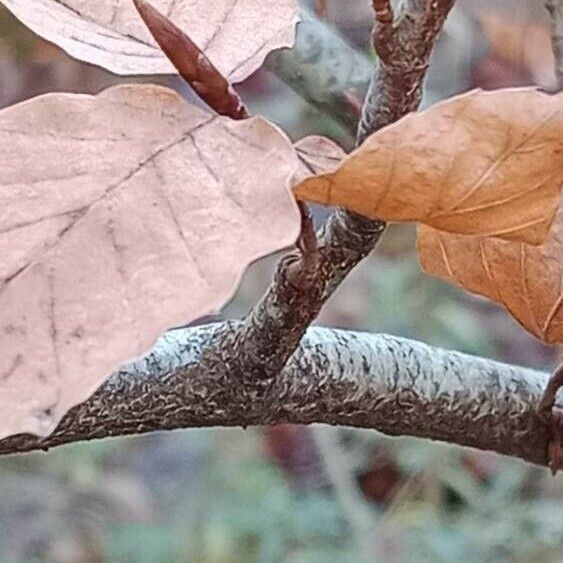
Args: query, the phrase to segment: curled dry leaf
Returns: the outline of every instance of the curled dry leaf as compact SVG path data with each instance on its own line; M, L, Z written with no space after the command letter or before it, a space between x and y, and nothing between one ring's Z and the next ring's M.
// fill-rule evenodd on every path
M213 115L187 104L172 91L154 85L115 87L97 96L53 94L36 98L0 112L0 383L0 437L19 432L48 433L69 408L88 397L104 378L123 362L144 352L167 327L183 324L218 309L230 297L245 266L254 259L295 242L301 220L288 186L298 162L289 140L275 127L259 117L238 122Z
M135 10L132 0L0 0L14 15L37 34L58 45L75 58L104 67L113 72L124 75L174 73L175 69L153 39ZM293 45L297 11L297 0L153 0L151 4L173 22L201 48L220 72L232 82L241 81L257 69L271 50Z
M326 137L312 135L299 140L294 145L301 164L296 171L293 179L294 185L310 177L322 173L332 172L347 155L340 146Z
M333 172L306 179L293 189L298 198L323 204L338 205L367 216L390 221L418 221L445 231L467 234L478 234L525 241L539 245L546 237L559 203L559 195L563 182L563 94L551 96L529 89L513 89L491 92L474 91L442 103L424 112L411 114L398 122L374 134Z
M418 231L418 248L421 265L426 272L455 284L465 289L482 295L500 304L529 331L542 340L549 343L563 343L563 208L560 208L547 240L542 246L533 246L523 243L479 236L466 236L447 233L421 225Z

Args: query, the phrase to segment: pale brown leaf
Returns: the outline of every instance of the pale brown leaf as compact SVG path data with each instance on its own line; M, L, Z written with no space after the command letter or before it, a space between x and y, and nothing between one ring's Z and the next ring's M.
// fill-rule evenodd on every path
M299 158L300 164L294 176L293 183L297 184L305 179L315 175L334 171L346 156L346 154L342 148L334 142L325 137L313 135L299 140L294 145Z
M58 45L74 57L124 75L174 73L175 69L153 39L135 10L132 0L0 0L14 15L37 34ZM296 0L154 0L153 6L168 17L198 45L222 74L232 82L241 81L257 69L271 50L293 45L297 9Z
M529 331L544 341L551 343L563 343L563 209L559 210L547 240L542 246L532 246L528 244L485 237L460 235L446 233L420 224L418 232L418 248L421 265L425 271L468 290L482 295L502 305Z
M0 356L0 437L19 432L49 433L67 410L84 399L121 363L146 351L162 331L217 310L230 298L246 265L258 257L292 244L298 233L301 220L288 186L298 160L288 138L261 117L238 122L213 115L187 104L172 91L154 85L115 87L97 96L53 94L36 98L0 112Z
M424 112L411 114L398 122L374 134L333 172L307 179L293 189L297 197L304 200L345 207L360 214L389 221L419 221L444 231L493 236L539 244L545 239L559 202L559 195L563 182L563 94L551 96L529 89L513 89L491 92L475 91L444 102Z

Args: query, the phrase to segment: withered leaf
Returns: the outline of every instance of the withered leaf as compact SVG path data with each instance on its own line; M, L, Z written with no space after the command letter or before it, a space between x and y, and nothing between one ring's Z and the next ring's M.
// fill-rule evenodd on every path
M297 166L297 157L287 137L261 117L238 121L213 115L187 104L171 90L151 85L130 85L110 89L97 96L49 94L0 111L0 356L0 437L19 432L47 434L70 407L85 399L121 363L146 351L164 329L188 322L218 309L230 298L245 267L256 258L294 243L301 221L288 184Z
M294 144L300 163L300 165L296 171L293 181L296 184L312 176L323 173L332 172L347 155L342 148L330 139L320 136L312 135L301 139Z
M132 0L0 0L16 17L37 34L59 46L75 58L103 67L122 75L176 73L175 69L157 45L135 10ZM293 45L297 11L296 0L154 0L151 4L175 23L202 49L219 71L233 82L241 81L257 69L271 50Z
M491 92L474 91L439 104L424 112L411 114L396 123L374 134L333 172L306 179L293 190L298 198L324 204L339 205L366 216L392 221L419 221L448 232L493 236L539 244L545 239L559 203L559 195L563 182L563 94L552 96L530 89L510 89Z
M542 340L549 343L563 343L563 209L559 210L548 238L541 246L486 237L450 234L420 224L418 232L418 248L421 265L425 271L468 290L482 295L500 304L528 330Z

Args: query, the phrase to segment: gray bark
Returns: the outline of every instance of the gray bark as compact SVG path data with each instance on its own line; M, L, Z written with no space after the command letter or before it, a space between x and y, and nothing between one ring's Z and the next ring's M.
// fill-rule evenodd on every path
M548 374L428 346L421 343L388 335L361 333L313 327L308 330L299 347L283 370L274 378L237 373L228 351L215 345L239 325L231 322L174 330L165 334L150 353L114 374L89 400L69 411L53 434L44 438L27 435L13 436L0 441L0 455L46 448L74 441L181 428L216 426L243 426L279 423L322 423L375 429L390 435L408 435L446 441L518 457L537 464L546 464L547 431L535 412ZM222 354L208 356L208 350L223 349Z
M75 441L180 428L211 426L241 426L287 422L308 424L315 422L377 429L391 435L406 434L490 450L546 465L549 431L537 415L537 406L548 375L440 349L400 338L308 327L325 301L356 264L372 250L386 225L338 210L319 234L314 260L296 251L282 259L272 284L260 302L243 321L188 328L167 332L152 352L113 375L89 400L68 412L52 435L42 438L29 435L13 436L0 441L0 455L42 449ZM374 31L375 45L380 52L380 66L372 71L371 86L364 105L358 141L416 108L420 100L421 87L432 45L454 0L407 0L397 21ZM345 104L348 98L331 93L328 104ZM298 88L312 93L311 81L302 80ZM311 100L322 108L323 102L310 95ZM325 50L331 43L324 40L319 43ZM315 57L303 63L315 65ZM297 81L299 73L289 80Z

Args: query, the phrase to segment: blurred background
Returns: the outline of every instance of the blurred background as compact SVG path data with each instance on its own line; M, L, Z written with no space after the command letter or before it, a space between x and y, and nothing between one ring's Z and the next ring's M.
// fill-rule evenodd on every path
M188 563L473 562L563 562L563 477L552 478L546 470L492 454L406 438L391 439L372 431L284 425L269 428L190 430L64 446L51 452L0 458L0 563ZM318 322L324 325L393 333L445 347L548 370L556 362L557 350L543 346L489 301L463 293L421 273L414 252L414 229L409 226L391 226L378 250L353 273L325 308ZM541 0L459 0L439 41L427 86L426 105L474 87L491 88L536 84L546 89L555 86L547 17ZM94 93L123 79L72 59L60 50L33 35L0 6L0 108L49 91ZM253 113L261 113L283 126L295 140L310 133L326 134L349 148L353 137L328 117L319 114L265 69L255 74L239 88ZM369 57L370 0L330 0L306 3L322 18L339 29L346 39ZM241 317L267 287L276 258L271 257L251 266L234 301L223 312L224 317ZM138 80L165 83L192 97L189 89L174 77L144 78ZM327 210L315 209L318 222L323 220Z

